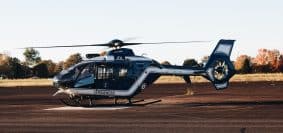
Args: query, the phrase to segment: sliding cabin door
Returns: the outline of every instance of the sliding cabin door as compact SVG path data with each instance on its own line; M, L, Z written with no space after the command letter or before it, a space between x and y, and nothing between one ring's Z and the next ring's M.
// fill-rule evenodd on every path
M96 78L95 79L95 88L100 89L122 90L126 90L129 89L132 84L133 84L134 80L129 73L130 72L130 68L128 64L129 63L115 63L111 64L107 63L109 64L98 65L96 66L95 71Z

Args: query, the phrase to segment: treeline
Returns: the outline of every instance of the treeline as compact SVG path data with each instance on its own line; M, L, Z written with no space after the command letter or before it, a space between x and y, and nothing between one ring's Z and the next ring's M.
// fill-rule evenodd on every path
M34 49L30 48L25 50L23 54L25 58L24 62L19 60L19 59L0 53L0 78L7 78L11 79L24 78L36 77L41 78L45 78L52 77L57 74L64 69L66 69L75 64L82 61L82 56L78 53L70 55L65 61L61 61L56 63L51 60L42 60L38 51ZM234 62L235 69L237 70L237 73L245 74L250 73L268 73L283 72L283 55L277 50L259 49L256 57L252 57L247 55L239 55ZM186 59L183 64L187 66L201 66L207 62L210 57L206 56L201 59L202 63L199 64L195 59ZM165 61L160 64L170 65L169 61Z
M242 55L238 57L234 63L235 69L236 69L238 73L244 74L249 73L270 73L283 72L283 55L281 54L280 54L279 50L273 50L263 49L259 49L256 57L251 57L247 55Z
M233 63L237 72L237 73L241 74L256 73L272 73L283 72L283 55L279 53L281 52L278 50L259 49L257 54L256 57L252 57L247 55L241 55L238 57L236 59ZM205 56L201 59L201 63L199 63L194 59L186 59L183 63L184 66L193 66L197 67L201 66L207 62L209 58L209 56ZM166 61L165 61L160 64L169 65L170 65L170 62Z
M83 60L80 54L78 53L70 55L65 61L61 61L57 63L56 63L51 60L42 60L38 51L34 49L30 48L25 50L23 54L25 58L26 59L22 62L18 59L14 57L10 57L10 56L4 54L0 54L0 77L1 79L6 78L12 79L25 78L35 77L36 78L45 78L52 77L57 74L64 69L66 69L75 64Z

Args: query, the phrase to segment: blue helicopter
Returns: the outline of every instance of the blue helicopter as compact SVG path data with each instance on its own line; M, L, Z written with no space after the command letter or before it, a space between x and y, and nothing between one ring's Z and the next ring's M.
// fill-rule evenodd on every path
M72 106L82 106L84 100L87 100L90 106L96 105L94 100L110 98L115 98L114 103L117 104L117 99L122 98L128 99L130 105L132 103L131 99L138 94L148 86L154 83L159 77L163 75L182 76L187 84L191 84L190 76L202 76L212 82L217 91L218 90L228 88L229 80L235 73L235 69L230 59L230 57L235 40L220 40L209 58L208 62L203 66L191 67L185 66L163 65L152 59L142 56L135 55L132 49L122 47L126 46L148 44L180 43L189 43L202 42L200 41L178 42L167 42L145 43L127 43L117 39L115 39L108 43L102 44L81 45L61 46L39 47L32 47L35 48L45 48L68 47L102 46L113 48L105 54L107 55L101 56L98 54L87 54L86 56L88 59L81 62L65 70L64 70L54 77L53 82L55 88L59 90L53 95L55 96L59 94L66 94L67 97L60 99L64 104Z

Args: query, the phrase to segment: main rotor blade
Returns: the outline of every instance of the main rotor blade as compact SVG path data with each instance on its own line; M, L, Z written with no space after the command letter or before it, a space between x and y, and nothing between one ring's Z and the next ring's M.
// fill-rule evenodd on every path
M207 43L212 41L182 41L180 42L155 42L141 43L122 43L125 45L134 45L149 44L178 44L181 43L179 44L184 43L182 44L189 43Z
M60 48L75 47L83 47L98 46L114 47L116 46L114 44L110 42L110 43L99 44L95 44L81 45L65 45L65 46L63 45L59 46L61 45L57 46L48 46L32 47L28 47L20 48L18 49L34 48ZM175 44L179 43L177 44L181 43L179 44L184 43L182 44L189 43L206 43L211 41L182 41L180 42L156 42L140 43L126 43L120 42L122 43L118 44L120 47L130 45L134 45L149 44Z
M66 46L68 45L63 46L65 45L57 46L49 46L35 47L29 47L21 48L19 49L33 48L57 48L72 47L82 47L97 46L106 46L110 45L107 43L105 44L96 44L82 45L70 45Z

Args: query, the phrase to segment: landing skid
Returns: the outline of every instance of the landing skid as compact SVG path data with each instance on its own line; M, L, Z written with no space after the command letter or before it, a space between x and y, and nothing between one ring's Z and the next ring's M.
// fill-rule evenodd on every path
M77 107L105 107L122 106L144 106L156 103L161 102L161 100L146 100L142 99L140 100L136 100L128 99L128 102L126 103L118 103L118 99L114 99L114 104L95 104L95 100L93 99L84 99L81 97L66 97L68 98L60 99L60 100L62 103L68 106Z

